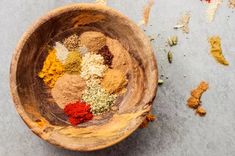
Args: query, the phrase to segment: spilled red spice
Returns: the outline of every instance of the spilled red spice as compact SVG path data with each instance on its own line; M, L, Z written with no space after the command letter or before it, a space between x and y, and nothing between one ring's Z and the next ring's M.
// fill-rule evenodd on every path
M205 1L209 3L212 1L210 0L202 0L200 1Z
M74 126L78 125L78 124L86 122L92 119L93 117L93 115L90 110L91 110L90 105L85 103L86 102L79 101L75 103L69 103L69 104L65 106L64 111L64 112L69 118L69 122Z

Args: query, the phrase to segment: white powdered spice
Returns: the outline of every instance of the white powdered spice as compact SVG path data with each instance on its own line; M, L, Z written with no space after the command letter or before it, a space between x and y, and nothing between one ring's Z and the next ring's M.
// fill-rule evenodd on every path
M55 45L55 47L54 47L56 51L56 53L57 59L58 59L63 63L65 63L65 61L67 57L69 52L67 48L62 44L58 42L56 42Z
M84 45L80 46L78 47L80 48L78 48L81 55L83 56L87 53L89 52L87 47Z
M209 5L207 11L206 10L207 14L207 18L209 22L212 22L214 20L215 14L219 6L221 5L222 1L223 0L213 0Z
M82 100L91 105L91 110L93 114L98 115L109 110L115 102L117 95L113 94L110 94L103 89L100 84L99 80L95 79L96 80L91 79L86 82L87 86L86 90L85 90L83 95L82 96Z
M96 78L103 77L103 73L108 69L108 67L104 65L104 60L102 56L98 54L95 54L87 53L82 57L81 68L81 74L80 74L83 79L88 80L91 78Z

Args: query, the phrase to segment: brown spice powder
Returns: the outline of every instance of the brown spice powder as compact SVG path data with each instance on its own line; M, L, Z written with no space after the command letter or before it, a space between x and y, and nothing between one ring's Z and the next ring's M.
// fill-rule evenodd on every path
M235 0L229 0L229 7L231 8L235 8Z

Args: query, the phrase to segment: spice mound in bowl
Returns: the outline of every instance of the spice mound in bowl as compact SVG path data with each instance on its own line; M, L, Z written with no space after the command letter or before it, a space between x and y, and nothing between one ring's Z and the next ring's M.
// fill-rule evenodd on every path
M53 10L39 20L24 34L17 47L11 63L10 82L12 96L17 110L19 114L31 130L40 137L50 143L67 149L81 151L92 151L108 147L117 143L124 139L137 129L151 109L152 103L156 94L157 84L157 70L155 58L149 41L142 31L132 22L129 19L118 12L108 7L94 4L75 4Z

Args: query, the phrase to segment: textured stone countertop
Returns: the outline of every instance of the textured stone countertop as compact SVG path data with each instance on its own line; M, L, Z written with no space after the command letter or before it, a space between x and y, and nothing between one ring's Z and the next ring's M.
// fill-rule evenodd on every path
M14 49L18 41L22 34L35 20L48 11L59 6L74 2L93 2L89 0L0 0L0 38L1 36L0 49L1 53L0 58L0 124L0 156L78 156L82 155L93 156L97 155L106 156L201 156L235 156L235 103L234 101L235 93L235 15L234 10L227 7L227 0L222 4L217 13L214 22L208 23L205 16L206 6L199 0L155 0L155 4L152 9L149 24L146 28L146 34L157 37L152 43L158 61L159 73L163 75L164 84L158 88L158 93L153 108L153 112L157 117L157 121L150 124L148 128L138 130L124 141L110 148L96 152L86 153L75 152L59 149L43 141L33 134L26 126L16 112L11 99L9 91L9 69L11 57ZM196 116L193 111L186 106L186 101L189 95L190 90L198 85L201 80L207 81L211 87L202 97L203 106L207 109L207 115L203 118ZM148 0L108 0L108 5L122 12L135 22L138 23L141 18L143 6ZM222 45L225 56L230 63L228 67L223 66L215 62L209 53L209 46L206 38L211 35L220 35L222 39ZM172 28L176 23L180 16L184 11L190 11L191 15L189 34L184 34L179 30L175 30ZM179 38L179 44L172 48L173 56L173 63L169 64L167 60L166 55L162 48L168 36L176 34Z

